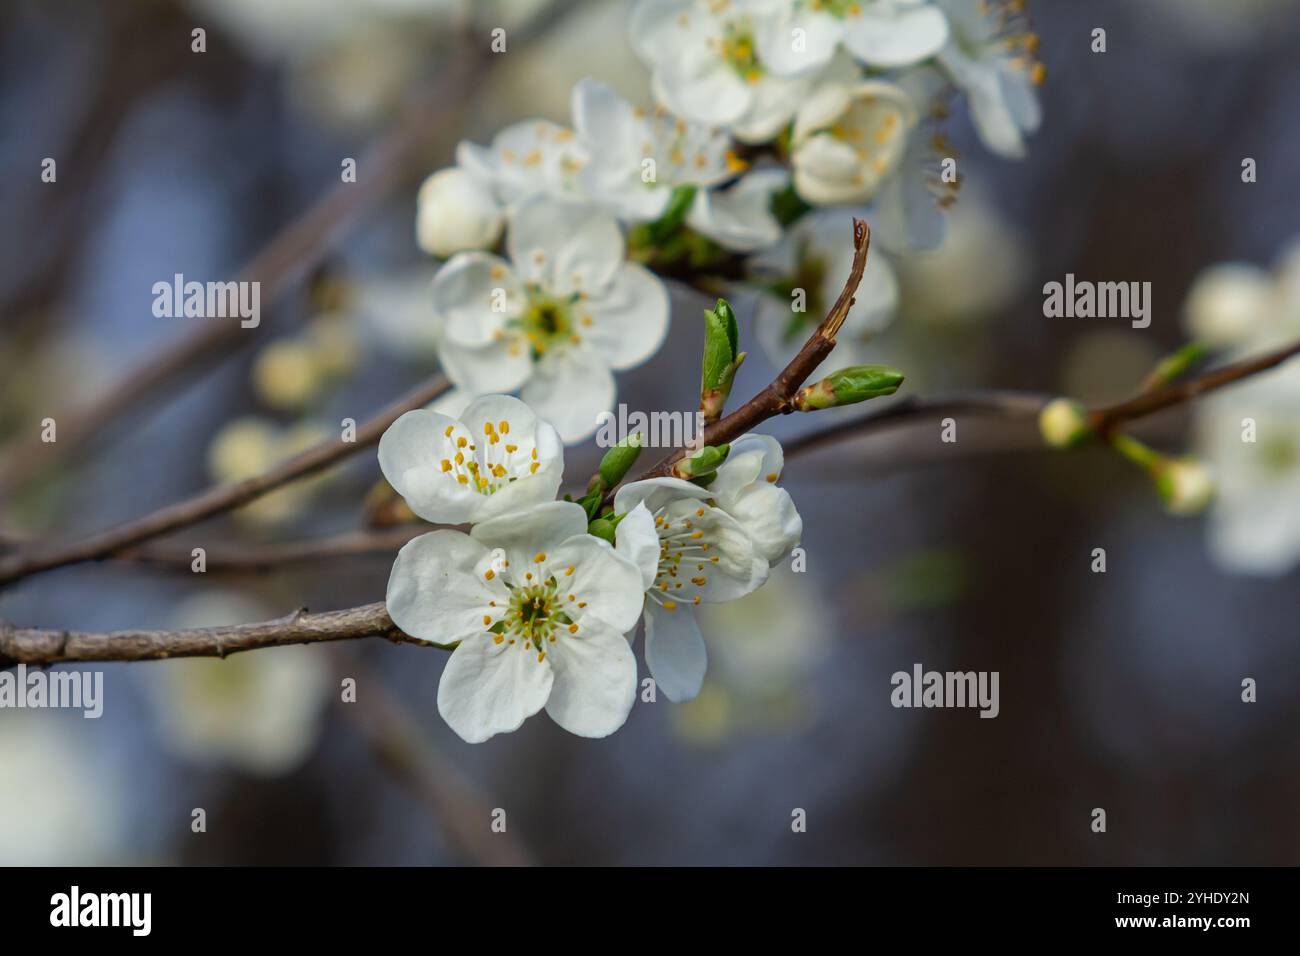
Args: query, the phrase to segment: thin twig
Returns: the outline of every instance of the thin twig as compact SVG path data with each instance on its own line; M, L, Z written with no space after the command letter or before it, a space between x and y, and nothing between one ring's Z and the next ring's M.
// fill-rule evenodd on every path
M203 547L206 573L234 572L238 573L274 571L288 566L328 561L337 558L371 555L390 556L415 537L433 530L433 526L425 524L408 524L381 529L354 531L323 537L267 545L242 544L152 543L129 549L113 556L117 560L191 573L194 560L193 547Z
M322 470L377 442L388 427L404 413L427 405L450 388L446 380L440 376L421 386L356 429L355 441L345 442L341 438L322 442L260 475L232 484L217 486L104 532L76 541L44 547L32 546L0 560L0 585L58 567L105 558L170 532L242 506L278 488Z
M854 257L850 273L839 296L823 320L794 357L769 385L734 411L706 427L703 434L703 445L721 445L741 436L771 417L793 411L793 398L805 381L834 349L836 336L852 305L866 265L870 246L870 231L865 220L853 218ZM641 475L641 479L670 475L675 464L689 453L689 449L677 449Z
M1009 391L984 391L925 399L910 396L863 417L847 420L797 437L785 443L784 452L786 459L845 441L884 431L922 419L931 419L966 413L1012 420L1034 421L1043 407L1053 396L1032 393Z
M1094 410L1090 414L1090 422L1096 432L1103 437L1107 436L1123 423L1152 414L1172 406L1185 403L1197 397L1275 367L1300 353L1300 340L1254 358L1246 359L1210 371L1200 376L1142 392L1130 399Z

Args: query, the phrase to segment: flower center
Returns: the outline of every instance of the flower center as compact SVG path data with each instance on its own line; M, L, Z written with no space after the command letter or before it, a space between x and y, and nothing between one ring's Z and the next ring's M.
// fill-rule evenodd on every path
M762 78L764 71L758 59L752 28L747 20L728 23L718 48L719 55L746 83L756 83Z
M534 652L538 663L543 662L552 644L563 634L578 635L581 627L574 617L587 605L572 593L567 593L562 583L570 579L576 569L572 565L557 574L545 571L545 554L540 553L527 565L530 569L514 582L504 581L510 597L506 611L492 624L493 612L486 614L483 620L484 626L493 634L495 643ZM491 581L497 574L493 569L484 574Z
M573 306L581 297L578 293L562 298L547 293L533 285L527 292L528 304L517 322L529 344L535 359L540 357L549 349L568 341L576 342L578 338L574 331L574 321Z
M541 465L535 446L526 460L518 444L509 440L510 422L504 419L496 424L484 422L484 449L479 453L478 445L462 435L455 438L456 450L453 457L441 459L440 470L461 484L485 496L489 496L520 477L527 468L526 474L535 474ZM455 426L448 425L445 434L448 439L453 437Z
M667 508L661 508L655 515L655 525L659 536L661 549L655 583L648 592L649 597L668 611L676 610L679 601L688 601L695 606L701 603L700 593L708 581L707 573L721 560L717 554L710 554L712 544L704 540L705 532L696 526L696 521L707 515L706 506L700 505L693 513L676 517L667 514Z

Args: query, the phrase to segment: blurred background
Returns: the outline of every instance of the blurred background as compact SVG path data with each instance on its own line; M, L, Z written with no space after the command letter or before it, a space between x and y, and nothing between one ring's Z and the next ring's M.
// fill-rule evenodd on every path
M927 424L791 459L783 479L804 516L807 573L780 572L757 594L704 616L712 663L704 693L689 705L638 702L624 730L603 741L575 739L541 716L482 746L465 745L439 719L434 701L444 653L374 641L258 652L225 660L106 665L104 717L0 710L0 863L452 864L525 859L544 864L1294 864L1300 861L1300 579L1291 560L1248 574L1207 546L1208 519L1167 516L1144 476L1104 449L1057 456L1041 450L1032 428L963 420L955 451ZM292 271L259 328L82 441L53 469L34 468L0 501L0 530L16 538L64 538L103 528L210 485L258 472L352 417L359 421L433 372L426 285L437 265L414 244L415 188L466 139L486 143L504 123L537 115L567 123L569 88L588 74L645 103L648 77L626 43L627 3L493 0L132 0L114 3L7 0L0 7L0 250L0 440L12 450L201 321L153 317L151 285L162 278L228 278L292 218L338 182L341 159L358 158L358 187L384 165L368 149L396 126L421 140L387 196L359 207L323 261ZM942 250L903 262L903 314L878 342L877 360L904 368L911 395L990 387L1068 394L1092 403L1125 397L1158 358L1184 341L1184 299L1202 269L1229 260L1268 268L1299 230L1300 3L1289 0L1040 0L1030 5L1047 70L1041 129L1018 164L983 151L960 110L945 125L961 154L965 183ZM116 561L52 571L0 591L0 618L22 625L100 630L235 623L381 600L393 554L379 553L247 573L206 573ZM335 472L171 539L180 548L293 540L355 529L379 468L371 452ZM620 378L619 400L634 408L692 408L698 384L701 294L675 288L671 338L654 360ZM1142 331L1123 321L1043 318L1041 287L1067 274L1153 283L1154 322ZM1000 671L1001 715L890 707L891 673L925 669ZM1196 447L1197 414L1182 409L1143 425L1142 434L1169 452ZM774 371L755 349L735 392L751 395ZM570 482L590 473L599 453L590 442L567 453ZM506 810L508 833L483 840L492 809ZM783 440L809 428L808 419L772 423ZM339 701L342 676L358 680L358 703ZM57 157L57 185L40 181L42 158ZM507 29L507 53L487 51L495 26ZM1089 50L1096 26L1108 30L1107 53ZM1242 183L1242 158L1257 160L1258 182ZM1107 833L1089 830L1094 807L1107 810ZM1258 703L1240 701L1246 677L1258 681ZM791 833L793 809L807 811L807 833ZM1089 570L1097 547L1107 550L1107 573ZM191 832L193 809L206 810L207 833ZM1300 480L1277 499L1300 508ZM191 51L194 28L206 30L206 52Z

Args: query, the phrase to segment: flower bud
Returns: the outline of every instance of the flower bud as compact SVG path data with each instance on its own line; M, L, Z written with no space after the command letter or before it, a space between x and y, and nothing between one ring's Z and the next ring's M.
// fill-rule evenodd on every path
M1177 514L1195 514L1204 510L1213 498L1215 490L1215 483L1207 468L1201 463L1192 458L1166 459L1156 471L1156 487L1168 511Z
M1048 403L1041 411L1039 417L1039 427L1043 438L1049 446L1062 449L1074 447L1086 441L1092 434L1086 411L1082 405L1070 399L1058 398Z
M598 470L598 476L603 492L615 487L620 483L640 456L644 441L642 434L637 432L628 436L618 444L607 451L600 463Z
M491 192L462 169L452 167L435 172L425 180L418 192L416 231L418 244L425 251L440 258L446 258L458 252L491 248L500 236L504 222L504 216Z
M730 448L729 443L718 446L707 446L692 457L680 459L673 467L672 473L676 477L689 480L712 475L727 458Z
M707 423L718 421L731 391L736 371L744 360L746 354L738 352L738 325L734 311L726 300L719 298L714 310L705 310L705 341L703 359L700 409Z
M877 365L850 366L835 372L814 384L803 387L795 396L793 403L797 410L805 412L821 409L854 404L874 398L895 394L904 379L903 373L895 368Z
M616 530L619 523L625 515L609 515L590 521L587 533L606 541L612 545L616 544Z

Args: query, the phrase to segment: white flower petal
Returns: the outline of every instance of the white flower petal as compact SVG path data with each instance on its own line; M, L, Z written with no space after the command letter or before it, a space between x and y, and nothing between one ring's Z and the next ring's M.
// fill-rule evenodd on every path
M473 539L489 549L500 549L511 565L508 576L512 579L521 579L536 553L551 551L573 536L586 534L587 514L576 502L553 501L535 505L522 511L489 519L475 525L471 532Z
M784 489L765 482L758 482L740 491L727 505L727 510L737 521L754 544L755 551L770 565L784 559L799 542L802 534L802 520L788 492Z
M660 544L652 515L643 503L639 503L620 521L616 530L616 550L639 568L641 573L643 589L648 588L653 584L656 576L660 551Z
M942 12L931 6L917 6L910 9L897 10L890 15L878 16L865 13L845 20L844 43L856 57L869 65L884 68L893 68L911 65L938 53L948 41L949 33L948 21Z
M697 64L685 65L685 58L681 58L672 68L660 67L653 73L652 84L655 98L672 112L690 121L720 127L731 126L747 115L754 103L754 93L733 70L719 60L702 60Z
M812 81L810 77L786 78L774 76L765 76L750 89L749 107L740 119L730 124L732 133L738 140L750 144L759 144L774 139L791 120L812 87Z
M498 733L511 732L543 707L553 692L554 670L545 662L540 662L529 647L503 641L497 644L492 634L482 634L462 642L450 657L440 680L437 697L439 713L460 737L470 743L483 742Z
M592 620L584 622L578 634L562 636L547 656L554 672L554 681L546 707L547 712L556 723L573 734L591 738L608 736L624 724L634 703L637 683L636 661L629 644L618 631Z
M457 530L442 529L414 538L400 550L391 572L386 595L386 607L397 626L411 636L440 643L463 641L485 632L482 618L493 599L503 606L508 600L505 587L499 580L486 580L485 573L491 566L491 554L483 545Z
M460 390L469 395L480 395L513 391L525 383L533 372L534 366L530 353L520 339L511 336L499 341L476 347L466 347L445 341L439 349L439 360L446 375Z
M616 387L604 357L586 346L556 348L548 351L536 365L532 376L523 387L521 397L544 418L553 424L565 444L573 444L589 437L598 429L600 413L612 411Z
M831 61L843 34L842 21L827 12L803 8L798 8L785 15L764 21L756 38L761 62L772 72L780 76L793 76L818 70Z
M507 242L510 259L520 275L557 295L585 292L595 295L606 290L624 259L624 239L613 216L590 203L539 195L524 200L517 206L511 219Z
M656 353L666 337L669 319L669 298L663 282L646 268L637 264L624 263L617 271L607 291L598 297L593 297L577 307L593 319L591 326L582 326L581 337L593 348L602 354L611 369L621 371L641 364Z
M682 702L694 699L699 693L707 668L707 651L692 607L680 605L672 610L661 608L651 601L647 603L645 615L645 653L647 666L659 689L672 702Z
M763 169L748 173L729 189L704 191L698 193L687 217L688 225L732 252L750 252L770 247L780 240L782 232L780 224L771 213L771 196L785 187L790 178L784 169Z
M454 474L443 470L440 463L456 454L454 435L466 436L466 432L456 420L426 409L404 413L384 433L379 442L378 459L385 478L418 516L434 523L458 524L470 520L481 496L467 486L458 483ZM453 429L453 438L447 438L447 429Z
M587 606L576 619L584 629L589 618L597 618L621 633L632 629L640 616L644 591L640 568L606 541L585 533L585 521L583 530L562 543L548 549L547 568L556 578L562 593L572 593Z
M643 503L652 514L677 498L689 498L697 500L705 500L711 496L711 492L699 486L675 477L660 477L637 481L626 484L619 488L615 495L614 508L616 513L629 513Z
M432 283L432 302L448 341L461 346L482 346L495 341L506 325L508 319L518 314L524 305L523 291L511 266L501 258L484 252L467 252L456 255L440 268Z

